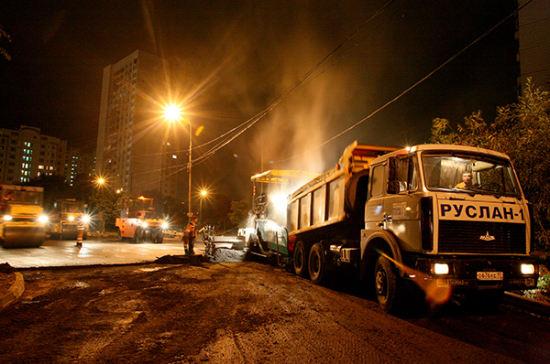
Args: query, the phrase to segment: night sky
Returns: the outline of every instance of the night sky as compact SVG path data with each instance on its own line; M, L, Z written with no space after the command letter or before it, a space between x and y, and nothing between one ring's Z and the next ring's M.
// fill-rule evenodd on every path
M514 11L515 0L425 0L391 0L382 13L366 23L387 1L297 1L218 1L208 0L124 1L77 1L3 0L0 6L0 23L11 36L11 44L1 39L0 44L12 57L11 62L0 58L0 126L17 130L21 124L40 127L45 134L67 139L70 146L87 149L96 145L103 68L140 49L167 59L170 65L168 84L159 80L159 90L165 88L181 100L194 124L205 127L194 143L202 145L266 109L328 55L333 54L261 120L194 170L197 183L231 195L234 200L250 195L250 176L263 169L301 169L320 173L336 163L345 146L356 140L368 144L402 146L428 142L432 118L441 117L457 122L479 109L490 122L497 108L516 101L517 45L514 39L515 19L510 19L417 87L357 127L320 148L318 146L369 115L421 79Z

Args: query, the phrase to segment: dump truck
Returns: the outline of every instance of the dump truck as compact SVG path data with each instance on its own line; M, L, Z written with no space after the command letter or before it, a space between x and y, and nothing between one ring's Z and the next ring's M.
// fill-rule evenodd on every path
M47 233L52 237L56 237L62 240L69 239L77 239L79 224L83 230L83 239L87 238L90 219L89 215L86 211L86 204L82 201L74 199L64 199L54 202L49 211L49 218L47 226Z
M122 200L121 217L116 219L115 223L118 233L118 237L120 241L127 239L134 243L140 243L148 241L159 244L163 243L164 231L168 229L169 225L167 221L157 217L152 198L140 197L136 199L128 198Z
M336 166L299 188L288 196L286 227L265 219L258 219L247 243L251 250L276 256L279 264L292 268L297 275L310 278L315 284L322 284L337 270L356 272L359 283L371 293L386 312L394 313L406 311L415 300L427 303L431 307L444 304L453 293L492 307L501 303L505 290L534 289L538 278L538 261L532 255L531 213L508 155L485 149L456 145L426 144L404 149L354 144L347 147ZM463 182L463 175L471 179L466 187Z
M32 247L38 247L42 244L46 237L46 230L47 216L43 214L43 188L39 187L6 185L0 185L0 243L3 248Z

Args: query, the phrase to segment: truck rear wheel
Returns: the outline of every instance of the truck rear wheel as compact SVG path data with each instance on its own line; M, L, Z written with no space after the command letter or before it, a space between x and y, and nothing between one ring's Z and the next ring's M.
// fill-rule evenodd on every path
M380 256L377 261L375 266L374 277L375 293L381 307L388 313L395 311L398 291L398 277L392 263L385 256Z
M162 231L157 231L159 232L153 233L152 239L153 237L153 243L158 244L162 244L164 235Z
M309 268L309 275L312 282L319 285L323 282L326 275L326 264L324 252L323 247L320 243L315 243L312 247L310 251L308 264Z
M294 257L293 262L294 268L296 275L305 278L307 274L308 270L308 257L306 248L303 242L299 241L296 245L294 252Z

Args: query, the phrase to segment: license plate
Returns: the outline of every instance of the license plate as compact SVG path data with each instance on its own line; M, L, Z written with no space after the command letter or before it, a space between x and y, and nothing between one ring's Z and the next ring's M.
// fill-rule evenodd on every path
M477 279L480 280L503 280L503 272L477 272Z

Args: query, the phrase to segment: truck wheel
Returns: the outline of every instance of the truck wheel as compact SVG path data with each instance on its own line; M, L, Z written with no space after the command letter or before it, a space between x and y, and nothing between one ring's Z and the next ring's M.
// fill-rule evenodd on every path
M392 263L384 256L380 256L376 262L374 274L375 284L375 293L381 307L388 313L395 311L396 307L397 290L398 282L398 278Z
M299 241L296 245L294 252L294 257L293 261L295 273L299 276L305 278L308 271L308 264L307 266L308 258L307 251L305 246L303 242Z
M141 228L137 228L135 232L135 239L136 243L143 243L145 239L145 231Z
M312 247L310 251L308 264L309 268L309 275L312 282L318 285L323 283L324 279L326 275L326 264L324 252L323 247L320 243L315 243Z
M124 236L123 238L120 228L117 228L118 238L119 241L123 241L124 240Z
M162 244L164 235L162 231L160 231L153 235L153 242L156 244Z

